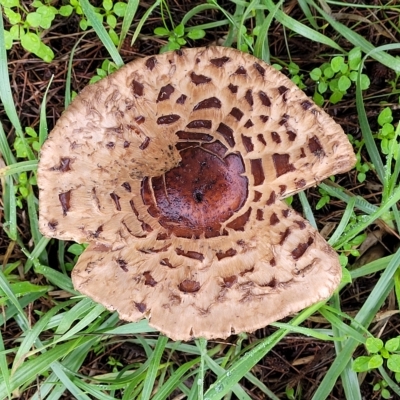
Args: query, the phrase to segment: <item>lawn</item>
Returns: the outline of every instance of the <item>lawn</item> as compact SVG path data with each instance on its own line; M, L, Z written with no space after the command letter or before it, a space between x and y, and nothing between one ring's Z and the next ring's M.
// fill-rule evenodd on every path
M0 269L0 399L208 399L281 399L296 400L400 398L400 239L400 141L399 137L400 5L398 1L350 2L319 0L283 1L263 0L155 1L151 2L103 0L36 1L0 0L0 176L1 182ZM234 48L253 55L287 76L342 127L353 147L357 162L350 171L326 178L315 186L285 198L284 202L309 221L335 250L343 271L340 285L331 297L256 331L236 334L224 339L173 341L150 326L146 318L136 322L123 322L117 315L74 289L70 273L88 244L43 237L39 229L39 196L37 172L40 149L66 108L86 86L94 84L133 60L168 52L215 45ZM114 195L113 199L118 208L119 197Z

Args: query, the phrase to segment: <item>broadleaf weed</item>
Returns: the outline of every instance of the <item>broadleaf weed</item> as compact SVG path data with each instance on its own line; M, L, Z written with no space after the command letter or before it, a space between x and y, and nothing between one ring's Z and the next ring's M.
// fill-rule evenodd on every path
M359 47L355 47L348 53L347 58L340 56L333 57L330 62L323 63L320 67L315 68L310 72L309 76L316 84L315 92L313 98L313 99L318 105L322 106L327 96L330 103L337 104L346 95L348 91L355 83L357 79L357 72L361 62L362 54ZM361 74L361 80L362 90L365 90L369 88L370 82L368 75L364 74Z

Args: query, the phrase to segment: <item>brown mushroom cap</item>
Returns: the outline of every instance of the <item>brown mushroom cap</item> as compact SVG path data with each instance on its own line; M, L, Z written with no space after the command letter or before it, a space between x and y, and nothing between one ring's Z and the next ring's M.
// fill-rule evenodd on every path
M42 148L38 174L40 193L40 229L45 236L90 243L72 272L74 287L112 310L117 310L122 319L134 321L147 317L152 325L173 339L187 340L193 337L224 338L233 333L255 330L321 300L328 298L340 282L341 270L337 255L309 223L280 200L314 185L326 177L349 170L356 163L353 150L342 129L286 77L272 67L250 55L228 48L213 47L186 49L134 61L103 80L84 89L61 117Z

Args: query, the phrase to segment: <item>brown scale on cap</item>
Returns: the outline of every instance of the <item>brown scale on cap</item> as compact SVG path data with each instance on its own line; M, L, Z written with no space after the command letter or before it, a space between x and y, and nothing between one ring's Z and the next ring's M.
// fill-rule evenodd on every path
M117 310L121 318L130 321L149 318L150 324L174 339L188 340L193 337L224 338L235 332L252 331L330 296L340 282L341 270L337 255L314 229L281 200L311 186L328 176L349 170L355 163L354 153L342 129L287 78L270 66L250 55L229 48L211 47L183 50L136 60L98 83L88 86L72 103L59 120L43 146L38 172L40 192L40 230L49 237L90 243L71 274L75 288L112 310Z

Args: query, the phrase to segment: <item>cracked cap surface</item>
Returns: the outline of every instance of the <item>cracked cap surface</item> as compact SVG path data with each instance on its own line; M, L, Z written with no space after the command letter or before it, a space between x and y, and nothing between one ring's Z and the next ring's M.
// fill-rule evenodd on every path
M350 170L356 162L353 150L342 129L285 76L255 57L229 48L212 47L187 49L135 60L108 77L86 88L78 95L59 120L42 148L38 172L40 229L45 236L90 243L73 270L72 277L75 288L112 310L116 310L122 319L132 321L147 317L152 325L173 339L189 340L194 337L224 338L232 334L259 328L330 296L340 282L341 270L337 255L310 224L284 203L282 199L316 184L326 177Z

